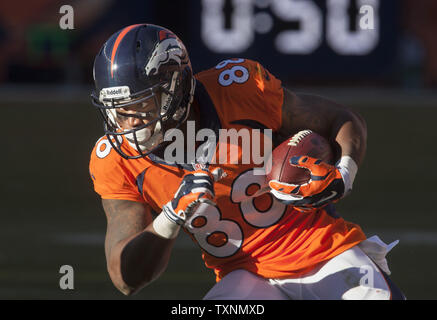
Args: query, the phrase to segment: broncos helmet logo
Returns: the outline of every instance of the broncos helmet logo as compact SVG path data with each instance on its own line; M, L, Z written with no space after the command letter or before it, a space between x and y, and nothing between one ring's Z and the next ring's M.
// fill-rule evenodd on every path
M181 62L186 59L186 53L185 49L182 44L178 39L173 37L169 37L161 41L154 50L149 61L145 67L145 69L147 76L154 75L158 73L160 66L165 64L172 60L181 65Z

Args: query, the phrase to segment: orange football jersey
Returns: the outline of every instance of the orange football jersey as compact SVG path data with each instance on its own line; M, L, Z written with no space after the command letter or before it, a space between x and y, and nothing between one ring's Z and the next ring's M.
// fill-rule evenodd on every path
M365 236L358 225L348 222L324 209L309 213L302 213L275 200L269 192L262 192L266 185L265 175L254 174L254 169L263 166L251 156L246 158L247 149L257 148L263 151L266 129L271 129L273 133L280 128L283 93L281 82L258 63L247 59L235 59L222 61L215 67L196 74L197 81L193 109L200 114L201 123L196 123L196 130L207 129L218 137L232 129L246 133L250 140L244 140L243 134L236 142L229 139L218 139L210 156L210 170L221 167L226 175L214 185L216 206L202 204L193 216L188 220L184 229L200 247L206 266L214 269L218 281L230 271L242 268L266 278L277 278L296 277L311 270L319 263L335 256L364 240ZM107 138L103 137L96 144L91 154L90 171L96 192L104 199L123 199L144 202L156 212L161 212L162 206L171 200L178 188L184 174L193 170L193 166L169 164L153 155L144 158L127 160L118 155L112 148ZM134 150L125 142L125 149L135 155ZM254 133L259 133L259 140Z

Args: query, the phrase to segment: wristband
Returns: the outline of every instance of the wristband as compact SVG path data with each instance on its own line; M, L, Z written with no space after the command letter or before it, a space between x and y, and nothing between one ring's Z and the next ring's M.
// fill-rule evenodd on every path
M180 228L180 226L173 221L169 220L163 211L154 219L153 223L153 227L156 233L160 236L166 239L172 239L176 238L179 232Z
M349 193L352 189L353 184L355 177L357 173L358 167L355 161L349 156L342 156L340 160L337 162L336 166L340 172L345 186L345 195Z

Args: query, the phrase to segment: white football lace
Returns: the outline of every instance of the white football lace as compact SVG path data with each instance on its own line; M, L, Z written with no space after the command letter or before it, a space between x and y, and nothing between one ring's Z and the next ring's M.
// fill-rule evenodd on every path
M307 136L311 134L313 132L310 130L303 130L297 133L289 140L288 145L293 146L297 146L300 142L301 141Z

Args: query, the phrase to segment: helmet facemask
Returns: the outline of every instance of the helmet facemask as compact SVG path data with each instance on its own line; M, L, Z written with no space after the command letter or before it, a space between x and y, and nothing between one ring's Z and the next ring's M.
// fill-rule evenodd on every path
M192 101L194 92L195 82L193 77L185 77L178 71L174 71L169 81L163 81L147 89L131 95L128 87L121 87L105 88L100 91L98 99L93 93L93 104L98 107L104 120L104 127L106 135L112 146L122 157L129 159L134 159L146 156L163 145L165 135L169 135L175 129L179 127L187 119ZM126 114L129 116L149 121L148 122L130 129L124 129L120 120L120 114L123 114L122 110L131 109L135 109L143 104L153 104L155 109L151 110L147 110L147 114L152 113L156 116L152 117L148 117L142 112L140 107L138 112ZM130 155L126 153L125 147L122 147L123 141L124 137L129 145L137 151L139 155Z

